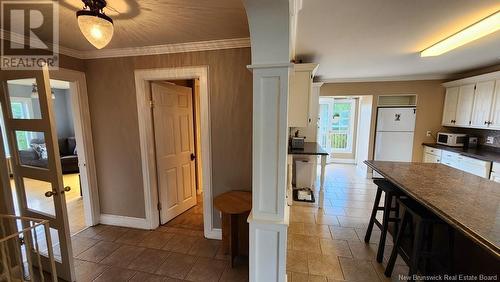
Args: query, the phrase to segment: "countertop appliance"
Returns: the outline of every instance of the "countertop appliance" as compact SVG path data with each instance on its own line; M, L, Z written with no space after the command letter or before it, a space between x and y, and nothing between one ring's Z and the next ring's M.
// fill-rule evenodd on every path
M467 143L465 147L470 148L476 148L478 145L478 137L476 137L468 136L467 141Z
M290 140L290 145L292 149L304 149L305 139L305 137L291 137Z
M467 138L468 138L467 134L452 133L448 133L438 132L437 135L437 142L435 143L452 147L462 147L468 142Z
M392 108L382 108L378 107L377 121L374 160L388 161L411 162L412 158L414 133L415 125L416 111L416 107ZM381 178L381 175L374 171L373 177L377 178Z

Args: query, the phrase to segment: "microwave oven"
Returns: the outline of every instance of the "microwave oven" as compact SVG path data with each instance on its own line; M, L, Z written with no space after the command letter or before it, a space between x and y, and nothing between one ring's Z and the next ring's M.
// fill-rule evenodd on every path
M437 137L437 142L435 143L439 144L454 147L463 147L467 142L467 138L468 138L467 134L447 133L438 132Z

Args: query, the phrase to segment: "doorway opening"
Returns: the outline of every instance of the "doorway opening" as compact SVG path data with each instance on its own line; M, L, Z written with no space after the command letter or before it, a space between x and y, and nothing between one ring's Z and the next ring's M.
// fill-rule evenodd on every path
M360 95L358 96L346 96L324 97L319 97L319 123L318 138L320 145L328 151L329 155L327 159L327 163L333 163L354 164L366 171L363 161L368 159L369 153L370 134L372 119L373 95Z
M201 137L200 118L199 79L192 79L157 81L151 81L152 119L155 143L155 153L157 177L157 189L159 204L160 224L170 227L174 227L197 231L203 231L203 200L200 177L201 163L198 158L201 154Z

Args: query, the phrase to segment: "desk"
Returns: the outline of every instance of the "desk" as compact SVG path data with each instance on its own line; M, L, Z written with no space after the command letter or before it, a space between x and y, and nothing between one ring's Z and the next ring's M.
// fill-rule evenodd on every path
M326 158L329 154L316 142L304 142L304 149L293 149L289 147L288 152L289 155L308 155L321 156L321 167L320 182L319 197L318 204L319 208L324 208L324 182L326 162ZM291 173L292 169L291 167L292 163L289 159L289 185L291 188ZM316 176L313 177L316 178Z

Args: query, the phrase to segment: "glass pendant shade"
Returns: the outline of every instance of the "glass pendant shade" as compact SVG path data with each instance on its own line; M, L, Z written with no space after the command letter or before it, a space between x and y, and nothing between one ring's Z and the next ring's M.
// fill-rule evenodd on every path
M81 31L87 40L94 46L98 49L105 47L109 43L112 38L114 30L112 19L102 13L87 10L77 11L77 18L79 27Z

